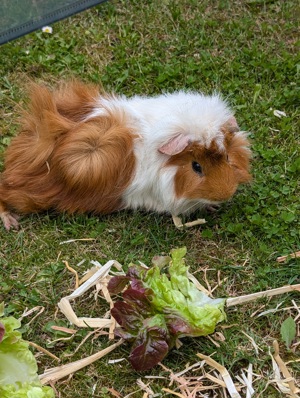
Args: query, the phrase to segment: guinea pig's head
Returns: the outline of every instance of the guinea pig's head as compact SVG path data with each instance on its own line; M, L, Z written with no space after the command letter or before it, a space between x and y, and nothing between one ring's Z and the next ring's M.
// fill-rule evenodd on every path
M235 118L232 115L218 130L218 132L212 135L210 140L195 139L195 136L183 131L173 136L159 148L159 152L168 156L165 165L166 169L170 167L175 168L174 185L176 199L186 203L187 206L189 201L193 203L193 208L220 203L226 201L231 198L236 191L239 184L248 182L252 179L249 172L250 166L250 158L251 154L246 133L240 132ZM190 210L188 205L183 212Z

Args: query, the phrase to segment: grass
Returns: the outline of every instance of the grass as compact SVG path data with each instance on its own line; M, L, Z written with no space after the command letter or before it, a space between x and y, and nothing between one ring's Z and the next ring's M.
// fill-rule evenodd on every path
M101 82L106 90L126 94L151 94L182 89L199 90L208 93L219 90L234 108L241 128L250 131L253 151L253 183L240 189L233 199L214 214L196 214L207 218L207 225L183 231L175 229L169 216L136 212L124 212L103 217L71 216L51 214L37 215L22 218L20 231L8 233L0 229L0 294L6 305L6 312L17 317L26 309L42 305L46 310L29 325L30 317L23 319L24 337L50 349L64 363L86 356L108 345L105 337L87 341L71 359L66 355L72 353L89 331L81 330L73 340L53 342L59 336L50 327L52 323L70 326L62 315L56 312L57 301L73 289L74 280L63 264L64 260L75 266L82 260L86 260L78 269L81 274L90 267L89 260L97 260L103 263L110 259L116 259L125 265L138 260L150 264L152 256L169 252L174 247L186 246L188 250L187 261L196 277L205 285L205 275L211 286L216 286L218 272L224 283L215 291L215 297L240 295L300 282L300 260L292 259L280 265L275 257L299 250L299 216L300 212L299 187L300 158L299 149L299 86L300 60L297 51L297 21L300 9L296 1L256 0L241 1L151 0L146 2L114 0L53 25L53 35L37 32L1 46L0 73L0 153L4 152L10 140L18 131L17 115L18 103L24 103L27 78L51 84L74 75L85 81ZM282 356L295 376L299 373L299 350L287 348L281 338L280 329L284 319L298 316L296 309L283 310L260 317L251 314L271 309L292 307L291 300L299 301L299 295L293 293L229 310L225 329L218 328L225 338L217 349L207 338L185 339L183 347L170 353L163 363L175 372L197 361L196 352L211 355L234 375L251 362L256 376L254 386L258 397L278 398L283 395L271 384L266 387L266 380L274 378L269 352L273 339L279 339ZM111 386L123 396L139 389L135 381L140 377L160 397L169 396L161 390L169 385L166 380L148 379L132 370L127 361L111 366L105 358L74 375L68 382L59 382L55 385L62 397L111 397ZM91 316L101 316L104 310L102 302L87 296L77 306L80 313ZM54 361L43 355L38 357L40 369L57 365ZM128 346L122 346L110 354L110 358L127 357ZM95 240L60 245L61 241L88 237ZM253 346L243 332L252 337L260 349L256 356ZM147 374L166 376L166 372L158 367ZM286 117L275 117L274 110L285 111ZM144 393L140 390L131 397L141 397ZM220 391L208 396L224 397Z

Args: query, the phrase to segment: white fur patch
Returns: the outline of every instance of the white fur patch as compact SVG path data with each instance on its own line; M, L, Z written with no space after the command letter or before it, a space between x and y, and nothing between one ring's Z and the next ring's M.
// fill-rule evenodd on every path
M179 135L187 136L190 141L195 141L208 148L214 139L220 150L224 150L224 136L220 128L234 115L227 105L218 95L206 96L199 94L180 91L175 93L156 96L151 98L136 96L129 98L115 96L108 99L99 98L97 106L88 118L99 116L120 111L124 113L127 121L139 137L135 141L134 149L137 165L133 179L123 196L125 207L132 208L142 208L162 212L169 212L173 214L183 213L206 204L207 200L201 198L197 201L179 200L175 197L174 186L174 176L176 172L176 167L163 168L169 156L159 152L159 148L166 144L172 138Z

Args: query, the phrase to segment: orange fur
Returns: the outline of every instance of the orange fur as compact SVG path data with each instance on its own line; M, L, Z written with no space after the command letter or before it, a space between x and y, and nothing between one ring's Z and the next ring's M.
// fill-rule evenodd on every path
M237 136L225 131L225 151L220 151L214 141L209 148L205 148L201 145L194 142L188 145L184 151L177 155L171 157L166 166L178 166L175 178L175 191L178 198L198 199L200 197L217 202L224 201L230 198L235 192L239 183L249 182L251 179L249 172L249 159L250 153L247 148L248 142L245 138ZM203 171L203 176L195 176L195 172L192 168L192 161L198 162L201 166Z
M124 127L111 117L97 117L79 126L67 135L63 136L58 143L57 148L52 157L52 168L53 174L59 176L58 178L69 193L62 201L54 206L59 210L66 210L70 212L85 212L108 213L121 208L121 196L131 179L135 165L135 159L132 145L133 135L129 134L129 127Z
M1 174L0 187L0 212L5 213L9 208L22 213L29 213L53 208L64 211L73 212L86 212L109 213L122 207L121 196L131 179L135 165L135 158L133 152L133 143L134 135L130 128L126 126L126 120L123 114L108 115L91 119L85 122L78 122L84 115L92 109L92 100L95 96L95 90L82 90L80 85L72 83L69 95L65 87L62 95L58 94L54 95L44 87L33 86L31 94L31 102L29 110L24 114L22 132L12 142L7 151L4 164L6 170ZM89 97L89 105L83 109L83 102ZM75 91L79 94L73 96Z
M251 153L249 149L249 141L243 136L232 134L226 130L224 131L225 139L225 144L229 162L234 171L237 178L237 183L246 183L251 181L252 177L249 172L250 170L250 161Z
M57 108L58 112L65 117L71 120L78 122L82 121L84 118L86 116L92 112L95 106L95 102L99 95L99 87L95 85L90 84L86 84L78 81L71 81L61 85L54 93L54 98ZM105 96L105 92L101 92L101 97Z

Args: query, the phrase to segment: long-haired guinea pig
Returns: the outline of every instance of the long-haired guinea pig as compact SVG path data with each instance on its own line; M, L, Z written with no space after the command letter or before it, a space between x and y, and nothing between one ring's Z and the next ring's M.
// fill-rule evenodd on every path
M153 97L134 96L130 98L100 92L98 88L75 81L63 84L52 92L43 86L33 85L31 89L31 99L26 111L22 114L20 134L13 139L5 154L4 167L0 182L0 215L7 230L19 226L14 212L24 214L50 209L69 212L105 214L126 208L135 209L139 208L159 212L168 212L174 215L184 214L205 206L214 205L227 200L233 195L239 184L250 180L249 167L250 150L246 134L240 131L232 112L227 105L218 95L206 96L198 93L181 91L171 94L164 94Z

